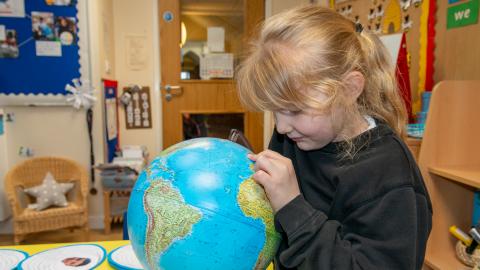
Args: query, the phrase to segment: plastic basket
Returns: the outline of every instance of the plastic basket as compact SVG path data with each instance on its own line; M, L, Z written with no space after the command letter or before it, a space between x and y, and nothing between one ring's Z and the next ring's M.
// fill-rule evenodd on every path
M416 138L422 138L423 136L424 131L425 127L425 124L408 124L407 127L407 132L408 136Z

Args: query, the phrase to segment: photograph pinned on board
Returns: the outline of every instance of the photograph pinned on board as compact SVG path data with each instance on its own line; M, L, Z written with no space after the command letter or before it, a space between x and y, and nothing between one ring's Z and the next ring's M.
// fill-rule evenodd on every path
M45 0L45 1L47 5L62 6L72 6L76 5L77 0Z
M0 17L25 17L25 7L24 0L0 0Z
M64 17L60 16L55 18L55 33L62 45L71 45L76 44L77 40L76 29L76 19L73 17Z
M6 29L5 25L1 25L0 23L0 41L5 40L6 38Z
M47 12L32 12L31 21L32 19L32 28L33 36L35 40L48 41L56 41L56 36L54 30L54 17L53 13Z
M5 36L4 40L0 39L0 58L18 58L19 56L19 51L17 39L17 34L15 30L7 29L5 32Z

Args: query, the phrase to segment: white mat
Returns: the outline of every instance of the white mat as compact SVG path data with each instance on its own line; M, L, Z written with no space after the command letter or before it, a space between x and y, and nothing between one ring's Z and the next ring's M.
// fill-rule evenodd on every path
M108 256L108 260L111 266L117 269L122 270L139 270L144 269L134 253L132 246L130 244L118 248L112 251Z
M15 269L19 263L23 260L28 256L25 252L9 249L0 249L0 269L6 269L8 270Z
M92 244L80 244L76 245L73 245L56 248L44 251L31 256L24 261L19 265L19 269L26 270L83 270L92 269L102 263L105 258L105 250L100 246Z

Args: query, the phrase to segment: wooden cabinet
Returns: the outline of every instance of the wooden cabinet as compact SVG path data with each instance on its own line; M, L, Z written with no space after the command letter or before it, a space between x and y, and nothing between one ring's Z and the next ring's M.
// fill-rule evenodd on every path
M431 269L471 269L464 265L456 258L455 249L456 239L448 233L448 228L453 224L466 231L470 228L472 221L473 196L475 191L480 189L480 81L442 81L434 89L430 103L429 114L427 120L418 162L426 183L433 205L433 228L428 243L425 264Z
M418 138L413 138L409 137L405 139L405 141L409 149L414 157L417 162L420 150L422 140Z

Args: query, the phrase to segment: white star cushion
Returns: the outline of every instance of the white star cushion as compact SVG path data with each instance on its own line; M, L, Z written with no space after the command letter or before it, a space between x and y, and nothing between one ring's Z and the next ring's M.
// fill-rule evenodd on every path
M72 183L58 183L50 172L48 172L41 185L25 189L25 192L30 195L36 197L36 210L39 211L53 205L55 206L66 207L68 204L65 194L71 189L73 188L74 184Z

